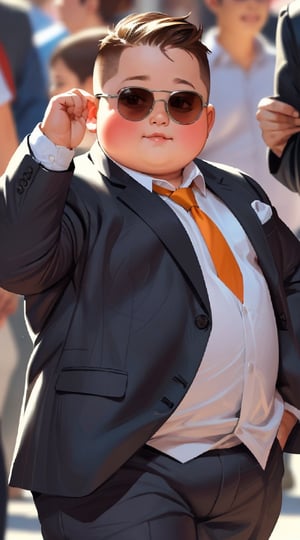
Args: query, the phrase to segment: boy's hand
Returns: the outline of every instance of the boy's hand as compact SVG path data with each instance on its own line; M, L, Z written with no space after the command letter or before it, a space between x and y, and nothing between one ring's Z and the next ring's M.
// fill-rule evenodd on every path
M90 94L82 90L72 88L69 92L57 95L50 100L40 127L43 133L56 145L63 146L72 149L76 148L83 139L86 129L86 123L91 108L95 109L98 100Z
M15 294L4 289L0 288L0 327L3 325L8 316L9 316L15 312L17 308L18 304L19 297Z
M285 410L278 430L277 437L277 438L282 449L283 450L287 441L288 438L292 430L297 422L297 418L290 412L286 410Z
M288 104L277 100L273 98L264 98L259 102L256 117L260 125L263 139L267 146L280 158L289 139L293 134L300 131L300 117L299 113L295 108Z

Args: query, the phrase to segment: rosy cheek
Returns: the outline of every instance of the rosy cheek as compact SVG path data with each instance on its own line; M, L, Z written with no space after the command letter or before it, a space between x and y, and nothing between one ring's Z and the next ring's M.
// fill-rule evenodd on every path
M119 114L115 114L105 118L102 122L100 118L98 130L98 135L100 142L102 142L104 147L108 149L112 146L114 149L121 140L123 145L129 140L135 128L134 123L124 120Z
M177 138L177 142L181 142L179 143L182 144L182 148L186 149L188 151L199 153L202 149L206 141L207 136L207 132L206 125L195 123L182 128L178 134Z
M185 138L191 141L191 140L198 139L198 140L206 137L207 133L207 124L200 121L194 123L187 126L186 125L187 130L186 128Z

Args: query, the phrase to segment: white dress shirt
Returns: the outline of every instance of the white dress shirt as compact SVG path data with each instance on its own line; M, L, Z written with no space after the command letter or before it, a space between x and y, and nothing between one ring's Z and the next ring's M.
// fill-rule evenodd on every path
M268 287L258 264L255 251L239 222L222 201L206 188L205 181L196 164L192 162L184 170L182 187L188 187L194 182L194 192L199 205L219 227L227 240L239 264L244 279L244 303L242 304L217 276L205 242L192 216L183 208L169 198L162 196L178 217L190 238L203 273L208 292L212 313L213 326L206 350L197 374L190 388L175 411L147 443L179 461L185 462L211 449L231 447L242 442L248 447L261 465L265 466L283 414L284 403L276 388L279 355L277 329ZM73 151L60 147L55 151L56 147L36 128L29 140L35 158L48 169L61 170L68 168ZM173 186L165 180L154 179L147 175L122 167L135 180L152 192L152 181L172 190ZM271 215L271 207L256 200L251 207L265 222ZM290 408L299 418L300 412Z
M197 187L194 191L199 206L219 227L233 251L243 275L244 285L244 304L240 302L218 277L205 242L191 214L167 197L163 197L179 218L191 240L205 279L211 307L213 326L206 350L196 377L186 395L175 411L147 443L183 463L211 449L231 447L243 442L252 452L263 468L266 464L267 459L281 420L284 408L283 400L275 390L279 357L277 329L268 287L257 262L256 254L242 227L232 213L213 193L206 189L204 178L194 162L185 169L185 176L181 187L188 187L193 181ZM152 189L152 180L128 170L131 175L148 189ZM169 189L175 189L168 182L161 180L159 184Z
M293 231L300 230L300 195L292 192L275 179L269 172L267 158L267 151L256 116L258 102L265 96L273 95L273 84L275 65L275 48L262 37L256 37L256 57L250 69L246 70L236 64L224 48L218 43L217 34L217 29L213 28L205 34L204 41L212 53L208 55L211 74L211 89L209 101L213 104L216 110L215 123L200 157L206 160L229 164L246 172L256 180L264 189L277 209L279 215Z

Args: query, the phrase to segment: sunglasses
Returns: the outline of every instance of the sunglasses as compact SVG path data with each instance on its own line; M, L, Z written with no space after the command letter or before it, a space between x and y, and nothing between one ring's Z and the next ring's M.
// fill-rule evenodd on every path
M156 90L151 91L145 88L139 87L125 87L116 94L111 94L97 93L94 97L101 98L117 98L117 108L120 115L127 120L135 122L140 121L147 117L153 110L155 103L160 102L164 102L166 112L173 121L179 124L186 125L196 122L199 118L203 110L208 104L204 102L202 96L196 92L192 91L178 91ZM168 99L154 99L154 92L161 92L169 94Z

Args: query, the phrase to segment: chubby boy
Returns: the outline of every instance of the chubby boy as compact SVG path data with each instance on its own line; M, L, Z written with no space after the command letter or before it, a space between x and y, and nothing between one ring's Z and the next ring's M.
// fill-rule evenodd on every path
M299 344L300 272L299 242L280 220L257 182L236 170L196 159L204 145L214 121L214 108L209 102L209 72L206 47L201 43L201 31L186 19L157 13L132 14L118 23L101 43L94 70L94 97L77 88L52 98L41 123L19 147L1 181L0 210L1 263L0 286L25 296L27 318L35 346L28 368L23 409L10 483L32 491L45 540L142 540L224 540L267 540L281 511L282 449L300 452L300 348ZM97 131L97 141L90 152L73 160L74 151L84 136L86 125Z

